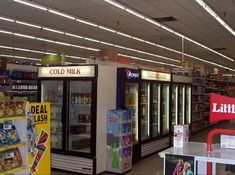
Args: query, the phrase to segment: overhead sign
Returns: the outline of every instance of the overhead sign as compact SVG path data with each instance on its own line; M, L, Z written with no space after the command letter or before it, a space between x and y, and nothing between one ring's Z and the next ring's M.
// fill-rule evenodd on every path
M52 67L39 67L38 70L38 76L39 78L46 77L94 77L95 75L95 66L54 66Z
M171 79L171 74L158 72L150 71L142 70L141 73L141 78L147 80L152 80L165 81L169 81L170 83Z
M61 64L62 60L62 56L60 55L44 55L41 59L41 63L44 65L54 65L52 64L56 65Z
M51 174L50 165L50 157L51 153L50 144L50 113L51 115L50 107L50 103L29 103L28 106L29 115L28 124L28 139L29 139L28 143L29 151L28 158L30 174L33 175L49 175Z
M132 80L138 80L140 77L140 73L138 69L125 69L125 74L127 79Z
M172 78L173 83L174 82L187 83L192 83L192 77L187 76L173 75Z
M235 119L235 98L232 98L223 96L213 93L211 93L210 98L210 122L220 121L225 120L230 120Z

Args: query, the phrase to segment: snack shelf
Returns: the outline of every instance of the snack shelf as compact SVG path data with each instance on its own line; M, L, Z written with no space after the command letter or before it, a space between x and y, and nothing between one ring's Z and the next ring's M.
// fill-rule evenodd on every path
M2 151L6 151L7 150L16 148L26 146L27 144L27 142L20 142L22 143L12 145L8 145L6 146L0 147L0 153Z
M27 119L27 116L10 116L8 117L4 117L0 118L0 122L9 121L18 120L22 120Z
M0 175L7 175L10 174L8 175L13 174L19 172L26 169L26 166L24 165L19 167L18 167L11 170L8 170L4 172L1 172Z

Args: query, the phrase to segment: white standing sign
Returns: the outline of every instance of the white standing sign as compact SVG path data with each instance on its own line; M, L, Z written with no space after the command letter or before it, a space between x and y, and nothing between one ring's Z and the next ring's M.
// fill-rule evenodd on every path
M46 77L94 77L95 75L95 66L53 66L51 67L39 67L38 70L38 76L39 78Z

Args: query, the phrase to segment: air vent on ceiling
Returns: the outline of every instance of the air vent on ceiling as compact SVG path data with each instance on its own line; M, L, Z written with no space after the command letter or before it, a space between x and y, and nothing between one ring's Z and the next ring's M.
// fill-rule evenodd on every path
M225 48L214 48L214 50L219 51L223 51L228 49Z
M167 17L153 18L153 19L159 22L168 22L177 21L177 19L171 16Z

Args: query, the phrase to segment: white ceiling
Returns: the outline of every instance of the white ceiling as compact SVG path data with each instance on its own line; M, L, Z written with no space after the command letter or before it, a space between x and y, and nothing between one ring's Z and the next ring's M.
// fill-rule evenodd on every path
M118 1L150 17L154 18L172 16L178 21L162 23L177 31L186 35L195 40L212 48L226 48L226 50L218 51L224 54L235 59L235 38L194 1L184 0L120 0ZM52 8L57 9L84 19L139 37L174 49L181 50L181 38L178 37L130 14L107 3L103 0L33 0L33 1ZM12 0L0 0L0 16L5 16L25 21L84 36L140 50L173 58L179 60L181 59L181 55L143 43L84 24L79 23L50 13L17 3ZM0 29L8 30L14 32L22 33L49 39L101 49L114 50L126 54L159 61L163 61L167 63L175 63L154 57L119 49L98 43L87 41L45 31L0 20ZM47 43L15 36L0 34L0 45L5 45L38 50L58 52L63 52L69 55L86 56L84 57L94 56L98 56L98 52ZM235 0L204 0L217 14L235 30ZM235 63L227 60L192 43L185 42L185 52L198 57L235 69ZM0 53L16 53L16 52L3 49L0 49ZM30 56L30 53L18 52L17 54ZM195 59L185 57L190 61L197 62ZM42 55L34 54L36 58ZM76 60L71 61L76 62Z

